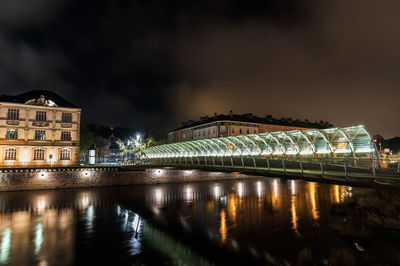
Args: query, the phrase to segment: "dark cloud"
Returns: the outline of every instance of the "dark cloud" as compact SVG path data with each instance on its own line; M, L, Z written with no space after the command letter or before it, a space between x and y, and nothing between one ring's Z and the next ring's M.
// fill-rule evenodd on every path
M84 120L113 125L121 125L162 132L174 128L179 121L217 112L251 112L261 115L269 113L279 117L284 116L314 120L327 120L340 126L364 123L374 132L389 136L399 135L400 127L393 121L398 113L400 48L398 1L363 1L269 0L261 2L237 1L92 1L6 0L0 2L0 88L2 93L18 93L31 88L52 89L84 108Z

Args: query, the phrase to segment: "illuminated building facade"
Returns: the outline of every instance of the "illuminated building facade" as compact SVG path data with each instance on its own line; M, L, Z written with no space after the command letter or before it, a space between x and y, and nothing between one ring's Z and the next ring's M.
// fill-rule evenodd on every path
M214 117L203 117L198 121L189 121L185 123L182 123L181 127L173 131L168 134L168 143L173 143L185 141L197 140L211 138L235 136L270 132L296 130L302 130L312 128L320 128L333 127L328 123L312 123L298 120L286 119L275 119L270 116L266 116L265 118L257 117L250 114L236 115L231 112L229 115L219 115L215 114Z
M78 163L79 145L79 138L81 109L70 103L58 95L51 91L41 90L34 90L15 96L2 95L0 98L0 163L1 167L24 167L47 166L58 166L75 165Z

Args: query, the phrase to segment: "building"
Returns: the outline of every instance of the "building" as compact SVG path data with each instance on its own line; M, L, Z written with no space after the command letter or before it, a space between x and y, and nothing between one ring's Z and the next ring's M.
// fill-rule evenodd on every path
M294 120L290 118L286 118L276 119L269 115L265 117L258 117L251 114L243 114L241 115L233 114L231 110L230 115L219 114L221 115L214 114L214 117L203 117L198 121L191 120L187 122L182 123L180 128L168 133L168 143L196 140L200 139L233 136L279 131L298 130L303 130L313 128L324 128L333 127L330 123L322 121L313 123L306 120L307 121Z
M69 166L78 164L79 156L79 141L81 109L61 97L52 91L40 90L32 90L25 93L15 96L4 95L0 96L0 167L27 167L50 166Z

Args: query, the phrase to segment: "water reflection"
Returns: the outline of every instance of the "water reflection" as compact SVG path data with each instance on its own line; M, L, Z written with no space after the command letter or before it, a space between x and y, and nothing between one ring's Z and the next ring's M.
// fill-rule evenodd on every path
M136 256L143 253L148 246L164 254L169 260L177 262L181 256L188 265L191 260L204 259L194 253L189 256L192 249L174 238L193 235L207 247L223 248L227 252L234 252L244 258L248 257L264 264L276 262L283 249L296 254L289 254L297 257L297 248L312 241L320 228L325 227L331 204L339 204L352 195L352 189L346 186L321 184L296 180L273 179L262 178L254 180L247 180L208 182L96 189L73 190L69 192L55 191L0 194L0 263L56 265L69 265L75 263L80 249L75 245L88 245L89 251L95 243L102 243L108 248L102 241L92 242L103 234L112 239L115 234L108 233L114 223L118 223L118 229L124 239L116 249L129 250L123 256ZM22 204L16 204L18 196ZM173 233L167 234L170 229ZM111 215L108 209L112 209Z
M309 187L309 191L311 207L312 212L312 216L315 222L317 222L319 218L319 213L317 208L316 197L316 189L317 183L313 182L310 182L308 183Z

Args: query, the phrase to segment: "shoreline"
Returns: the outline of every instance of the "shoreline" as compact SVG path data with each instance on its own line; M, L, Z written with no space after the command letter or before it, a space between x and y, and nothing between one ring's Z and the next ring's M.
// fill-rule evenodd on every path
M132 167L70 167L58 168L0 169L0 192L57 189L101 187L114 186L136 185L161 184L183 182L196 182L226 180L235 180L260 178L265 177L270 178L293 179L332 184L379 189L400 189L400 177L398 183L385 184L376 182L382 178L370 179L359 179L350 178L344 179L295 173L271 172L253 169L218 169L207 167L203 167L196 169L190 167L176 166L168 166L164 167L154 166L136 166Z

